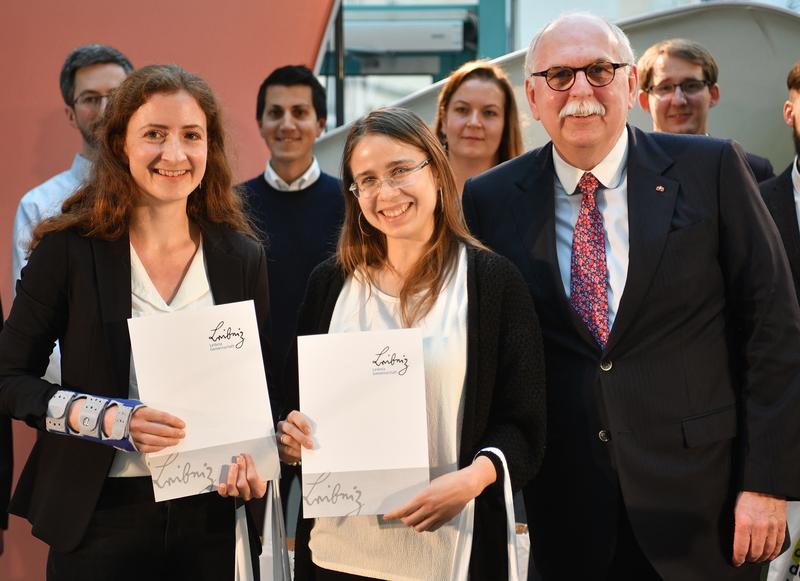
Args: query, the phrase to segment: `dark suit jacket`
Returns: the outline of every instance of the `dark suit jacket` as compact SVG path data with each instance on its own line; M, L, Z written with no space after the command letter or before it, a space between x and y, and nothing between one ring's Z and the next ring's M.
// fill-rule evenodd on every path
M745 156L747 163L750 167L756 179L756 182L760 183L773 177L774 177L774 170L770 161L766 158L747 152L745 152Z
M36 248L17 285L17 295L0 339L0 411L41 430L21 475L9 510L31 521L33 534L62 553L73 549L80 543L99 498L115 452L111 447L43 431L48 400L60 388L41 379L56 338L61 342L63 387L101 396L127 397L129 386L130 343L126 320L131 317L130 252L127 234L114 242L84 237L70 229L45 237ZM203 227L203 246L211 290L216 304L254 299L267 371L270 369L266 329L268 318L267 272L264 251L259 243L222 227L211 225ZM273 402L273 409L280 409L280 403Z
M795 205L792 178L792 164L782 174L758 185L762 196L781 236L791 269L798 299L800 301L800 229L798 225L797 210Z
M11 417L4 415L0 415L0 529L6 529L8 526L8 507L12 483L13 467L13 447ZM0 302L0 331L2 331L3 323L3 316L2 305Z
M548 441L542 471L526 493L535 563L545 579L570 578L576 562L591 567L592 575L603 579L614 549L619 514L623 505L642 550L665 579L759 579L759 566L730 567L733 530L732 507L739 489L793 497L800 493L800 437L796 413L800 407L800 317L781 244L738 145L706 137L644 133L630 127L627 172L629 266L622 301L603 353L569 304L559 272L555 240L552 144L523 155L466 182L463 204L472 231L493 249L511 258L524 274L539 314L545 342L548 403Z

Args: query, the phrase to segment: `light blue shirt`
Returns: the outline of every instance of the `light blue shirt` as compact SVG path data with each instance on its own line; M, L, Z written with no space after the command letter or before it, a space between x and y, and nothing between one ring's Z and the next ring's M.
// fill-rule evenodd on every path
M20 201L15 217L13 231L12 268L12 292L14 297L16 292L16 283L19 279L21 271L27 262L27 257L33 231L40 222L59 213L64 201L78 189L87 178L91 170L91 162L77 153L70 169L53 177L26 193ZM60 350L56 343L44 379L56 384L60 384Z
M60 213L63 202L76 191L89 175L91 168L91 162L77 153L70 169L54 176L25 194L20 201L15 217L13 233L12 280L12 291L16 293L16 282L20 277L20 273L27 261L27 255L33 231L38 224L45 219Z
M609 317L609 330L612 327L626 282L629 259L629 236L627 190L627 175L628 133L625 129L608 155L596 166L590 170L601 184L596 195L597 205L602 217L605 233L606 258L609 277L608 297ZM567 298L570 294L570 285L573 232L579 214L582 196L576 194L577 185L585 171L568 164L553 146L553 158L556 176L555 185L555 212L556 246L559 269Z

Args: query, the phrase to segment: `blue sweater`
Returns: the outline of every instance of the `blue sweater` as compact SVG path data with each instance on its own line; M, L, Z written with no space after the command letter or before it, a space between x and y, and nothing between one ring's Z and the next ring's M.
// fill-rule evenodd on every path
M270 310L272 322L271 342L274 362L278 369L273 369L273 377L282 385L283 365L296 332L297 315L310 274L314 267L335 252L344 211L342 192L338 179L322 172L318 180L309 187L298 191L286 192L273 189L261 175L241 184L249 215L260 232L267 253L269 276Z

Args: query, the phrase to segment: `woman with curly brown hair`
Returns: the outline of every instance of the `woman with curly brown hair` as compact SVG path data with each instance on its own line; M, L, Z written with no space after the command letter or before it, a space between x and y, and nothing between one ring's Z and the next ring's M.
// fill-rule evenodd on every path
M106 111L98 154L90 180L64 203L62 214L37 226L29 262L23 271L7 324L0 336L0 412L24 421L41 431L17 487L10 510L32 522L34 535L50 545L47 568L48 579L227 579L253 576L248 564L234 563L236 497L246 500L264 495L265 487L248 455L237 457L218 493L154 503L150 474L142 453L158 451L178 443L188 429L181 419L140 403L127 328L128 318L188 310L243 300L254 299L262 339L268 324L266 256L242 212L241 202L232 187L219 106L207 83L175 65L155 65L136 70L117 89ZM55 385L41 379L55 339L62 347L62 385ZM269 346L262 341L262 353L266 360Z

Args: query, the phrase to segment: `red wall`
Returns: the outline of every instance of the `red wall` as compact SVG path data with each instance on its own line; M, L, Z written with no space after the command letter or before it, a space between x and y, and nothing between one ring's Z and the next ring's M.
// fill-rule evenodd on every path
M176 63L206 79L217 93L225 109L237 182L261 172L267 154L255 123L255 97L260 82L275 67L287 64L305 64L313 68L334 0L236 0L225 2L209 0L139 0L135 2L28 0L24 2L4 2L0 38L0 80L0 126L4 132L0 144L0 173L3 185L0 197L0 290L7 315L11 300L11 244L13 219L20 196L49 177L68 168L81 143L78 133L67 124L58 86L59 70L68 52L77 45L96 42L112 45L127 55L135 66L158 63ZM5 533L5 554L0 557L0 579L7 581L33 581L44 578L46 546L31 537L29 523L12 515L9 531ZM33 432L17 421L14 427L16 471L17 475L33 442Z

